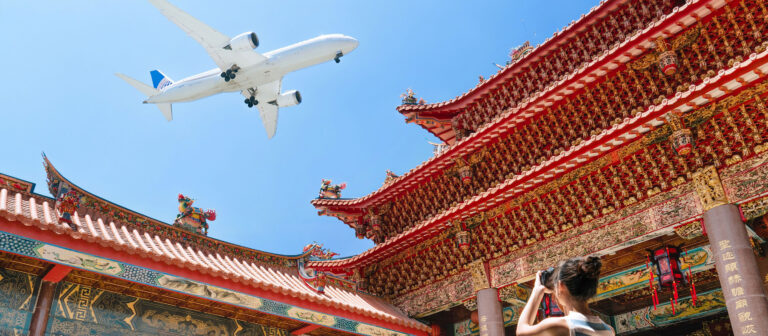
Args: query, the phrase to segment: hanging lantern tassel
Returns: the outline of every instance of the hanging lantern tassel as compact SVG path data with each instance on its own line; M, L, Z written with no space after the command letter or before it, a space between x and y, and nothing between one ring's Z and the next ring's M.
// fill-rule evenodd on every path
M676 313L675 310L674 299L672 298L670 298L671 308L672 306L672 311L673 317Z
M649 268L649 257L647 257L646 267L649 273L649 284L651 291L652 298L652 302L654 306L654 310L656 310L656 307L658 303L658 295L656 291L656 289L653 283L654 278L654 274L652 269Z
M675 281L673 281L673 297L675 302L679 301L678 300L677 282Z
M690 267L690 265L688 270L689 272L689 278L691 285L691 293L692 303L695 308L697 301L697 296L695 287L694 280L692 276L692 272Z

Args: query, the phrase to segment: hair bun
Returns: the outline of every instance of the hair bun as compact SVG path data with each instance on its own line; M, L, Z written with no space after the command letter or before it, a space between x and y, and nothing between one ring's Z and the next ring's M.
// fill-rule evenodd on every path
M602 263L600 258L595 256L590 256L583 260L579 268L579 273L585 277L595 279L599 278L600 273L601 269Z

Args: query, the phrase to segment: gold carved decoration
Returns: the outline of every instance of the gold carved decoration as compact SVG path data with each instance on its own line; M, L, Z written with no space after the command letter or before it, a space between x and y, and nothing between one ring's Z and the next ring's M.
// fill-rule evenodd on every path
M466 309L470 311L474 311L477 310L477 302L476 298L471 298L471 299L464 301L462 304Z
M470 272L473 285L475 291L490 288L490 284L488 276L486 272L485 262L482 258L469 264L468 268Z
M688 240L701 236L703 233L702 225L700 221L696 220L683 225L678 227L674 229L675 233L682 238Z
M729 203L727 199L726 195L718 174L714 166L708 166L698 171L693 174L693 183L695 186L697 195L705 212L717 206Z

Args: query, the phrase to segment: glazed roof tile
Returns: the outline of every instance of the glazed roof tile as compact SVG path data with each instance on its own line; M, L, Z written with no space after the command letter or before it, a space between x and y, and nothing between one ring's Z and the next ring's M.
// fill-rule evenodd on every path
M307 287L302 281L296 269L257 264L225 255L207 253L189 246L185 246L183 242L175 242L113 222L106 223L100 218L94 219L88 215L82 216L76 213L73 217L74 230L66 223L59 221L57 211L51 205L55 203L54 199L38 195L24 194L5 188L0 188L0 216L12 221L18 221L27 226L32 226L42 230L49 230L57 234L96 244L130 254L175 266L245 284L260 289L351 312L379 320L407 327L427 331L429 327L409 317L381 299L367 294L330 285L326 286L325 293L321 295Z

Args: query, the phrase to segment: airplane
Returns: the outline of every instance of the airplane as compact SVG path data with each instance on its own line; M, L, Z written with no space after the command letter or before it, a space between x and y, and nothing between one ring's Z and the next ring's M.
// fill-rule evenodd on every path
M252 32L243 33L231 39L164 0L148 0L166 17L204 47L218 67L177 81L173 80L158 70L151 71L152 86L120 73L114 74L148 97L143 103L155 104L169 122L173 119L172 103L192 101L224 92L240 92L245 98L244 102L250 108L256 106L259 110L260 116L269 138L273 137L276 131L279 107L298 105L303 99L297 90L281 92L281 83L283 76L294 71L331 60L339 63L341 58L357 48L359 42L354 38L340 34L323 35L261 54L253 50L260 44L257 35Z

